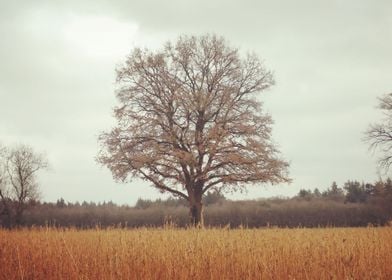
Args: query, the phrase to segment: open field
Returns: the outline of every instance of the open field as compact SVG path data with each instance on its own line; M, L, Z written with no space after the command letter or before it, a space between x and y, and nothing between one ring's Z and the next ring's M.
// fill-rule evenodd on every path
M234 230L218 229L142 229L132 230L118 229L78 231L73 229L61 230L55 229L11 230L0 230L0 279L392 279L392 228L379 228L276 229L238 229Z

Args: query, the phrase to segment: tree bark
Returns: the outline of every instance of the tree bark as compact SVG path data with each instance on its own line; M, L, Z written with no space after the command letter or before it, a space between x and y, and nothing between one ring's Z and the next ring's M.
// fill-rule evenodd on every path
M191 226L196 227L203 227L204 225L203 213L202 194L202 184L198 182L195 187L191 193L189 193L190 212Z
M190 208L191 226L196 227L202 227L204 226L203 211L203 206L201 201L193 203L191 203Z

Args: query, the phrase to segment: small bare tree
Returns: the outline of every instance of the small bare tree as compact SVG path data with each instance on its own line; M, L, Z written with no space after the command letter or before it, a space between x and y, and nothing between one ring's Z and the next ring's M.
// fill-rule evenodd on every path
M189 201L192 224L203 225L202 206L202 197L209 189L223 189L231 191L241 189L248 183L271 183L288 182L287 171L288 163L280 159L278 150L271 139L271 117L263 112L261 104L256 98L256 94L267 90L274 82L272 73L266 70L256 55L250 54L242 58L237 49L230 47L224 39L216 36L207 35L199 37L180 37L174 45L167 43L163 49L156 51L142 50L136 47L123 65L117 69L117 81L119 88L116 95L120 104L115 110L117 125L111 132L101 134L100 141L102 148L98 156L98 161L110 169L115 179L124 181L132 177L138 177L150 182L162 192L168 192Z
M369 129L366 132L365 140L370 144L370 149L375 150L379 150L383 154L378 161L380 169L386 172L388 171L392 163L392 93L382 96L379 100L379 109L383 110L384 116L383 120L379 123L370 125Z
M1 221L1 216L5 216L9 217L10 213L10 204L8 190L7 185L8 187L8 181L6 169L6 148L4 147L0 144L0 219Z
M21 145L13 148L3 150L2 162L0 164L0 196L3 206L3 212L6 212L10 226L14 223L20 224L22 220L23 211L27 208L27 202L39 199L39 192L36 177L38 171L47 167L48 165L47 161L43 155L36 154L30 146Z

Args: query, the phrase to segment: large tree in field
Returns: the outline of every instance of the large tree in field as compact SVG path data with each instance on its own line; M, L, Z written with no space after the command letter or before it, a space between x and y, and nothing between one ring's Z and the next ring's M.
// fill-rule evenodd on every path
M152 186L164 192L168 192L189 201L191 217L194 225L203 224L202 205L202 196L210 189L227 190L231 191L243 188L249 183L271 183L288 182L287 171L288 163L281 159L278 151L271 139L271 129L272 121L269 115L263 112L261 104L256 98L258 94L269 88L274 82L272 73L264 68L257 55L251 54L242 57L237 49L230 47L223 38L211 35L196 37L181 36L174 44L168 43L161 50L153 51L135 48L124 64L117 69L118 90L116 94L119 104L115 109L117 125L113 130L100 136L101 150L98 156L98 161L110 169L115 179L125 181L131 177L138 177L150 182Z
M370 144L370 148L374 150L379 150L382 154L378 162L381 169L388 171L392 163L392 93L382 96L379 100L379 108L384 112L384 117L382 121L376 124L372 124L366 132L365 140Z

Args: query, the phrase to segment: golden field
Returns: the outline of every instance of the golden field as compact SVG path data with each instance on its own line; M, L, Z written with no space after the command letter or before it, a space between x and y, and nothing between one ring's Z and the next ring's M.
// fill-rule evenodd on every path
M38 229L0 230L0 279L392 279L392 228L377 228L276 229L272 228L262 229L177 229L173 228L159 229L100 229L94 230L56 229L46 228Z

